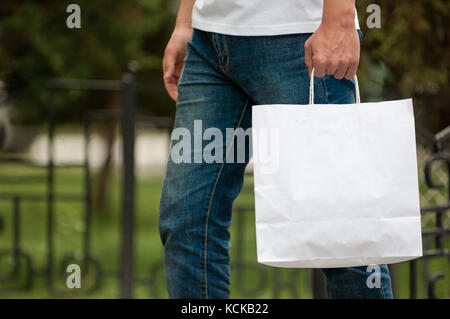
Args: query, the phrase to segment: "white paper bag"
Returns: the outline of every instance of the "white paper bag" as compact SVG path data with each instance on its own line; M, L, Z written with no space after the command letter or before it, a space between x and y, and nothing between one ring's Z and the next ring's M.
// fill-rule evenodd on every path
M323 105L313 104L313 80L310 89L310 105L260 105L252 107L256 229L258 262L276 267L307 268L321 268L344 267L401 262L422 256L421 227L413 108L411 99L373 103L360 103L358 84L355 76L357 104Z

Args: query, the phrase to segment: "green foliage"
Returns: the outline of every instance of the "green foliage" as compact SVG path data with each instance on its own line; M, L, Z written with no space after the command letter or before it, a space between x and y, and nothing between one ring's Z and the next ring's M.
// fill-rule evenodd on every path
M77 4L81 7L81 29L69 29L66 25L66 20L70 13L66 13L66 7L73 1L24 1L2 0L0 11L0 79L6 82L8 92L17 111L15 114L18 121L27 122L45 118L45 97L43 85L47 79L57 77L92 79L119 79L121 74L127 70L127 64L131 61L138 61L143 72L160 72L161 58L165 41L168 37L173 19L167 8L167 0L129 0L125 1L107 0L78 0ZM79 93L64 98L63 109L70 110L76 100L80 105ZM91 95L82 100L83 104L98 103L98 97Z
M45 120L46 116L44 83L47 79L57 77L92 79L119 79L121 74L126 71L129 61L138 61L141 66L138 79L151 83L159 89L160 94L142 95L141 104L152 106L144 109L155 115L170 115L173 104L163 92L161 77L161 63L164 47L170 35L174 21L173 9L177 1L170 0L77 0L81 8L82 29L67 29L66 24L66 8L72 1L65 0L61 1L2 0L0 8L0 79L6 83L8 92L15 109L16 120L22 122L33 122ZM424 0L418 1L396 0L356 0L360 23L364 35L359 73L363 95L372 100L386 98L387 96L408 97L421 93L438 94L449 94L449 38L448 34L449 4L448 0ZM56 96L58 121L72 121L83 114L90 107L103 107L111 104L111 96L96 92L91 94L71 92L63 96ZM381 6L381 29L367 29L366 22L368 15L366 8L371 2ZM445 103L439 103L432 111L440 118L446 118ZM447 124L436 119L436 126L441 128Z
M367 86L372 85L369 80L380 82L385 92L395 92L399 95L406 97L419 93L441 94L448 93L450 60L449 59L449 37L448 32L449 10L449 2L445 0L424 0L418 1L396 0L360 0L357 4L360 25L364 35L360 67L361 78L367 81ZM366 23L366 19L370 13L366 13L366 8L371 2L379 5L381 9L381 29L368 29ZM371 78L374 72L378 74L376 79Z

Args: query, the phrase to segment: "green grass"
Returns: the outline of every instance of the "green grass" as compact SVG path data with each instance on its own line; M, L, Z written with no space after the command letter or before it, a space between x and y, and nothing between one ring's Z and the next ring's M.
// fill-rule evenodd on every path
M50 298L59 297L118 298L120 290L117 274L120 267L120 221L121 199L120 178L114 177L109 185L107 205L103 210L94 209L91 232L91 253L101 266L103 273L100 290L89 292L95 281L95 268L93 264L89 264L83 280L81 289L68 289L65 284L65 265L61 262L67 255L70 262L80 263L78 259L82 252L83 218L83 203L75 202L58 202L55 206L55 259L53 279L57 293L49 293L46 284L46 279L42 272L46 265L46 202L21 202L21 248L31 256L36 273L31 289L16 289L22 284L25 273L23 261L20 263L18 279L10 282L0 281L0 298ZM297 297L312 298L309 279L310 270L276 269L256 264L256 250L253 211L245 211L241 217L235 211L231 228L232 246L230 253L232 260L237 261L238 245L245 245L242 252L243 260L250 265L239 270L232 265L231 298L290 298L294 296L291 283L295 280ZM161 263L163 254L157 226L157 216L162 176L150 178L138 178L136 189L135 256L135 276L137 280L134 289L134 297L139 298L167 298ZM83 177L81 169L57 168L55 179L57 193L72 192L83 195ZM0 201L0 216L4 223L0 230L0 250L12 247L12 203L8 201ZM438 271L446 271L446 278L437 282L437 293L439 297L449 296L449 260L444 258L435 258L428 263L428 271L432 274ZM45 184L20 184L12 182L0 185L0 193L37 194L45 194ZM409 286L409 270L407 262L396 266L396 297L407 299ZM45 168L27 168L14 164L3 164L0 168L0 177L11 174L15 176L33 174L45 176ZM236 201L236 206L253 204L252 177L246 177L244 190ZM0 257L0 277L11 269L11 258ZM237 238L237 218L243 218L244 228L242 240ZM424 283L419 280L418 296L423 298ZM423 262L419 262L419 275L423 270ZM149 277L155 283L150 286ZM12 288L5 292L4 287ZM280 287L277 293L275 287ZM92 189L96 189L95 182Z

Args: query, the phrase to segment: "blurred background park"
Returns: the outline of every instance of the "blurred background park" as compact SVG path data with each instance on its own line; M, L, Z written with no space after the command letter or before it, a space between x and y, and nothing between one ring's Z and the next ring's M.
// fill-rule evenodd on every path
M178 0L76 0L81 9L81 29L68 29L66 7L74 1L56 1L2 0L0 4L0 298L115 298L119 297L152 298L167 298L162 267L162 249L157 226L158 205L175 106L164 91L161 66L164 49L173 28ZM450 297L449 184L450 151L449 62L449 2L445 0L426 0L420 1L356 0L363 39L359 76L363 102L413 97L416 117L420 188L425 256L417 261L391 266L396 298L446 298ZM252 174L249 168L242 193L237 199L233 213L231 258L232 262L231 298L325 298L321 273L309 270L276 269L257 264L253 208ZM67 264L78 263L82 270L82 288L70 289L66 286ZM368 4L378 4L381 10L381 28L368 28L366 21L370 14L367 10Z

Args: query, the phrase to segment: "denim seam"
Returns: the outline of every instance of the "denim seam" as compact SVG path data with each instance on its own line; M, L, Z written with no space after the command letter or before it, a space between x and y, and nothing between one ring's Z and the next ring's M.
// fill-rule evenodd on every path
M209 217L216 188L222 172L226 162L226 159L234 143L230 143L230 145L225 154L225 156L221 166L219 170L214 184L212 190L206 215L205 225L204 240L204 271L205 289L204 294L205 292L205 299L208 299L208 293L207 270L207 249L208 233L208 229ZM241 123L246 110L249 103L250 98L248 97L241 113L239 120L235 126L235 130ZM232 138L233 142L235 135L235 131Z
M228 73L229 63L229 58L228 47L225 36L222 35L222 39L224 47L226 58L226 63L223 71L226 73Z
M216 42L216 38L213 32L211 35L212 36L212 40L213 46L215 50L218 57L218 61L219 65L223 72L224 68L222 64L222 56L219 49L218 48Z

